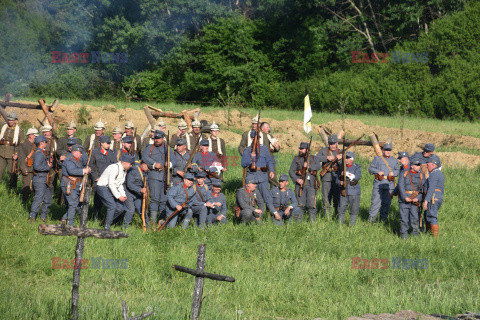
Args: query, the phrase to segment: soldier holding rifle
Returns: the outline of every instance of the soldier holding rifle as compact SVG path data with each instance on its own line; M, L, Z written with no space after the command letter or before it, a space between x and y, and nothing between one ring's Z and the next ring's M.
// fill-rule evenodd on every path
M167 220L170 220L167 225L170 228L174 228L176 224L179 216L183 218L183 222L182 227L183 229L187 228L189 223L192 218L193 214L191 207L194 204L196 192L193 187L194 179L195 179L193 173L186 173L182 184L177 185L173 187L169 190L167 195L168 201L166 208L167 216Z
M17 116L15 112L12 112L7 115L7 124L4 124L0 130L0 182L3 177L5 170L7 170L7 172L11 177L9 185L9 188L13 188L16 187L16 179L12 177L17 174L16 173L13 167L18 158L16 147L23 142L24 138L24 134L18 124L18 120Z
M26 138L24 142L20 144L18 152L19 166L20 171L22 175L22 202L26 203L31 193L32 189L33 167L33 156L36 150L36 146L34 140L39 134L36 128L32 127L27 130Z
M426 182L425 190L425 197L423 201L423 208L425 211L427 226L427 230L429 226L435 238L439 236L438 216L438 212L443 202L445 187L445 178L441 170L440 171L441 165L440 158L436 155L431 155L427 161L427 167L429 172L429 176Z
M173 186L177 185L182 183L185 174L189 168L186 168L187 163L190 158L190 154L187 150L186 144L186 140L182 138L178 138L176 144L176 149L173 154L174 161L172 162L176 164L172 168L172 178Z
M136 162L131 169L127 171L125 189L127 199L124 203L125 215L123 228L127 229L130 224L132 220L135 210L139 215L142 219L142 203L144 195L148 192L145 186L145 180L147 177L148 167L145 163L141 163L139 166ZM149 226L149 222L148 215L144 215L146 226Z
M361 166L353 161L355 156L353 152L347 151L345 158L345 177L344 174L344 169L339 169L338 174L337 182L345 191L345 196L342 192L339 202L339 214L338 218L340 224L343 224L345 213L348 207L350 208L350 225L352 226L355 224L359 209L361 193L361 188L359 182L361 178ZM343 168L343 164L339 167ZM346 183L344 188L345 181Z
M52 199L51 191L47 183L47 176L53 164L49 161L49 157L45 149L47 140L44 135L41 135L36 137L34 141L37 148L34 154L33 165L34 174L33 179L33 184L35 191L35 195L32 203L29 221L35 221L37 215L40 210L40 206L42 206L42 210L41 217L42 221L46 220L48 212Z
M256 180L253 178L247 178L245 186L237 190L236 199L236 204L234 208L236 217L243 223L247 223L253 222L258 223L261 219L264 209L265 204L260 192L256 190L257 184Z
M212 179L220 179L220 172L224 172L224 168L221 166L221 162L215 153L209 151L209 140L204 139L200 141L200 152L195 153L192 160L193 165L197 168L194 169L195 172L202 171L206 173L206 177L205 184L210 188L212 183Z

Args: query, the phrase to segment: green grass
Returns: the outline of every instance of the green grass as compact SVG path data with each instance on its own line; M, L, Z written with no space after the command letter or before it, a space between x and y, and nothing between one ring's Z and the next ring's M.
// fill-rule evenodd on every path
M200 230L195 228L165 230L160 233L142 232L139 218L135 217L134 226L128 229L130 238L115 240L86 239L84 258L128 259L128 269L82 270L80 293L80 319L119 319L121 315L121 301L126 298L130 312L137 314L151 309L156 313L148 319L189 319L194 277L172 270L172 263L195 268L197 246L206 242L206 271L235 277L235 284L205 280L202 319L314 319L343 319L368 313L392 313L404 309L452 315L463 312L480 310L480 271L478 219L480 192L479 171L443 168L446 178L445 201L440 211L440 239L425 235L404 241L398 237L398 204L393 203L387 226L366 224L373 178L367 174L368 162L359 158L363 170L360 218L354 227L340 226L335 222L319 218L314 224L306 221L278 228L269 222L257 226L233 225L231 209L227 225ZM0 186L0 292L0 316L5 319L66 319L70 305L72 270L51 270L51 257L73 259L76 238L38 235L37 224L27 223L29 205L22 205L18 192L7 192L5 176ZM428 259L428 268L414 270L380 269L352 270L352 257L388 259L399 257L411 259ZM232 207L236 190L241 184L241 167L231 167L225 176L228 205ZM293 155L279 156L278 173L287 172ZM52 211L56 218L64 211L55 204ZM238 154L232 147L228 149L229 156ZM88 227L99 227L97 223L89 220Z

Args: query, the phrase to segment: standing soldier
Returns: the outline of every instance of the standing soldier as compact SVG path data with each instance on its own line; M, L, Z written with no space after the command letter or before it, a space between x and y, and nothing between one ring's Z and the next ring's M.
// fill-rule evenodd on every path
M277 140L278 139L273 138L270 133L270 126L268 122L262 122L260 127L261 131L262 138L260 139L260 143L266 146L270 153L270 155L274 161L274 177L272 178L269 177L269 181L270 187L275 186L279 186L279 184L277 180L276 171L276 163L275 159L274 154L280 151L280 146Z
M170 141L170 145L171 149L176 147L176 142L178 138L182 138L186 140L187 150L189 151L193 150L194 146L195 146L196 142L191 135L187 133L187 127L188 129L187 123L183 120L179 122L178 127L178 132L171 137Z
M338 164L333 164L321 179L321 187L323 208L325 217L330 219L331 215L331 205L332 201L336 213L338 208L340 193L336 179L338 178L336 173L339 169ZM342 155L338 149L338 139L337 135L330 135L328 138L328 147L321 148L317 155L318 161L321 162L323 167L327 166L331 162L335 161L335 159L342 160Z
M100 137L104 135L105 131L105 126L103 122L99 121L94 126L95 133L88 136L87 137L84 142L83 147L85 151L85 152L90 153L92 150L100 147L100 140L99 142Z
M196 191L193 187L194 179L193 173L186 173L182 184L177 185L171 188L168 192L167 196L168 200L168 204L166 208L167 217L173 213L178 210L177 214L170 220L167 226L171 228L175 227L179 216L183 218L182 228L186 229L192 217L192 211L191 206L194 204Z
M63 137L59 138L57 142L57 155L60 159L60 162L64 162L63 161L67 152L67 142L68 138L76 138L76 144L82 145L82 140L77 137L75 137L76 129L77 131L76 125L73 121L69 123L68 123L66 127L67 134Z
M54 190L56 187L56 181L58 178L59 165L57 156L58 154L57 152L58 148L57 137L53 133L53 129L51 125L45 124L42 128L42 133L47 140L46 152L50 162L52 163L52 167L49 173L48 177L47 182L51 191L52 197L54 194Z
M71 147L71 152L67 154L62 166L62 171L61 188L64 195L66 207L66 217L68 221L68 225L73 226L76 213L79 206L79 199L81 191L83 176L91 172L91 168L87 166L82 159L84 151L82 145L75 145ZM65 214L61 222L65 224Z
M185 167L190 157L189 153L186 149L186 140L182 138L178 138L176 143L177 147L173 154L174 162L175 164L172 169L172 182L174 186L182 183L185 173L190 169ZM190 167L191 169L191 164Z
M40 210L40 206L42 206L42 211L41 215L42 223L46 220L49 208L52 200L51 191L47 183L47 176L53 164L50 162L48 157L45 153L46 143L47 139L42 135L35 137L34 142L37 147L34 156L33 171L34 169L33 183L35 194L32 204L29 221L34 222L38 213Z
M215 153L220 160L222 165L223 169L219 177L223 179L223 172L227 170L227 165L226 146L225 141L221 138L218 137L219 131L219 127L214 121L210 127L210 137L208 137L209 144L209 148L208 151L211 152Z
M350 209L350 225L352 226L355 224L357 216L359 212L360 199L361 195L361 187L359 183L361 176L361 166L354 162L354 153L348 151L346 154L346 186L344 187L343 166L340 166L338 173L337 183L339 184L340 188L344 188L345 191L345 197L342 193L340 196L339 205L339 223L343 225L345 213L348 206Z
M250 137L252 133L252 132L256 132L258 125L258 115L253 118L252 119L251 123L252 125L252 129L244 132L242 135L241 141L239 145L238 150L240 154L240 156L243 156L244 150L246 148L251 145L251 142Z
M192 150L195 146L196 140L197 142L199 138L202 139L201 134L201 126L202 128L201 122L195 119L191 124L192 128L192 133L191 131L190 135L192 138L193 143L192 148Z
M426 182L426 193L425 197L423 201L423 207L426 213L427 229L429 225L435 238L439 236L439 229L437 217L438 215L438 211L442 205L443 201L445 186L445 177L440 169L441 165L440 158L436 155L431 155L427 161L427 167L430 174Z
M301 221L303 216L304 210L307 209L310 221L315 221L316 217L316 196L319 185L319 180L317 175L320 165L315 156L310 155L309 166L307 169L307 164L306 153L310 146L308 142L301 142L299 148L299 154L293 158L289 171L290 178L295 182L295 194L298 201L299 211L299 215L295 217L297 220ZM300 196L300 190L303 184L302 194ZM306 177L306 182L304 181L304 177Z
M33 157L36 147L34 141L35 137L39 136L37 128L31 127L33 128L29 128L26 135L27 137L23 143L19 147L18 156L19 166L22 176L22 202L25 203L27 202L32 189L33 167Z
M156 125L150 129L149 137L145 137L142 142L142 146L141 150L143 150L149 145L154 143L154 134L157 130L165 132L166 127L163 127L159 125ZM164 125L164 122L160 122L163 123Z
M413 156L419 159L420 163L422 164L426 164L431 156L434 155L435 147L436 146L431 143L427 143L424 147L422 152L416 152Z
M218 179L215 179L212 184L212 188L209 193L209 197L211 206L207 206L207 225L213 225L211 224L221 223L223 224L227 222L227 204L225 195L221 191L222 185L222 181Z
M408 152L398 152L398 156L397 159L399 160L400 166L400 172L402 172L404 170L409 170L410 161ZM400 186L396 185L394 190L391 194L390 197L393 199L394 196L398 196L399 188L399 187Z
M140 159L138 154L134 148L133 142L133 138L130 136L126 136L122 138L122 147L120 150L116 150L115 154L118 162L120 156L128 154L134 156L135 160L135 161L139 161L139 159Z
M122 148L122 135L123 133L121 127L115 127L112 131L112 136L113 140L110 145L110 149L113 150L121 150Z
M235 209L237 218L239 218L242 223L259 222L262 216L265 204L260 192L256 190L257 182L252 178L246 180L245 186L237 190L236 199L236 207Z
M142 213L142 207L143 195L147 193L147 188L144 188L144 183L148 171L148 167L145 163L141 163L141 165L136 164L127 172L126 181L126 186L125 190L127 198L124 204L125 210L126 210L123 227L126 229L130 225L135 211L139 214L140 218ZM145 218L146 226L149 226L149 221L148 216L149 215L145 214Z
M136 135L135 132L135 127L133 122L131 121L130 121L125 124L125 132L122 136L122 138L127 137L129 137L128 136L132 138L133 148L134 152L139 155L141 154L141 148L142 144L141 143L141 139L140 135Z
M110 165L104 170L97 183L97 191L102 201L102 203L107 209L107 216L105 222L105 230L110 230L111 225L116 217L115 218L117 212L121 212L124 206L124 203L127 199L126 193L124 188L124 184L127 172L135 162L134 156L128 155L122 155L119 162Z
M273 204L276 211L272 219L273 222L278 225L283 225L283 221L288 222L292 216L292 215L298 218L300 214L300 210L294 191L288 188L287 187L289 179L287 174L281 174L279 180L279 187L272 188L271 192L273 200Z
M209 188L212 183L212 179L214 178L218 179L220 174L224 169L221 165L220 160L215 153L209 151L209 142L206 138L200 141L200 151L193 156L192 163L195 167L194 172L201 171L205 171L207 178L205 183Z
M419 233L418 216L418 207L422 202L422 191L426 180L424 176L420 171L420 159L413 156L410 162L411 168L407 168L402 171L399 176L398 183L399 195L398 200L399 204L400 224L400 234L402 239L407 239L408 230L410 225L412 228L412 235L416 237Z
M162 219L163 217L167 200L165 185L165 181L166 177L165 173L167 154L167 147L164 139L165 135L163 131L156 131L154 137L154 144L147 146L142 153L143 160L148 167L148 182L150 193L150 203L149 207L150 211L150 218L154 227L157 223L157 218L159 212ZM175 167L175 157L171 158L172 167ZM171 154L173 153L171 149Z
M398 161L391 157L392 151L392 143L385 143L383 147L383 156L376 156L369 167L368 171L371 175L375 175L375 179L373 183L373 188L372 192L371 205L369 212L369 221L374 222L380 209L380 222L386 222L388 217L388 213L391 203L391 199L390 195L393 191L395 187L395 177L399 175L399 168Z
M12 170L14 160L18 160L17 150L17 146L24 140L24 134L18 124L18 120L17 116L15 112L12 112L7 115L7 124L3 125L0 131L0 182L2 179L6 168L9 175L15 174ZM10 188L14 188L16 185L16 179L14 182L12 178L9 185ZM15 185L12 183L15 182Z
M209 190L208 186L204 183L206 178L206 172L198 172L196 175L196 182L193 186L196 192L195 196L195 200L192 205L191 209L192 211L192 215L196 220L197 226L200 228L204 228L206 223L207 215L207 207L212 207L209 197Z

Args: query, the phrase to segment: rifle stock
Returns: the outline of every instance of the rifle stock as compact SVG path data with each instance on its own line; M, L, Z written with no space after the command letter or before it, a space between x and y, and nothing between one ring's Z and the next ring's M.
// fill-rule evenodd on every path
M335 160L331 161L326 165L323 167L321 173L320 171L320 175L322 178L331 167L333 165L339 162L337 157ZM348 151L351 147L355 145L362 139L364 135L363 133L361 137L360 137L347 147L343 152L344 152Z
M83 202L85 194L86 183L88 178L88 172L86 175L85 173L82 179L82 188L79 199L79 202ZM91 158L93 152L91 151L89 151L89 155L87 163L87 167L89 166ZM87 205L88 207L88 204Z
M308 173L310 158L311 145L312 141L312 137L311 135L308 148L306 152L306 160L305 160L307 164L306 167L302 168L301 171L301 178L303 181L301 186L300 187L299 192L299 196L301 197L304 187L305 187Z
M146 206L147 192L145 192L142 196L142 213L141 211L142 226L144 233L146 230L146 223L145 218ZM144 182L144 187L146 190L147 184L147 178L145 175Z
M187 202L185 202L181 204L181 208L182 207L180 210L178 209L173 212L165 221L163 224L158 227L157 231L161 231L167 225L169 221L175 217L178 213L186 207Z

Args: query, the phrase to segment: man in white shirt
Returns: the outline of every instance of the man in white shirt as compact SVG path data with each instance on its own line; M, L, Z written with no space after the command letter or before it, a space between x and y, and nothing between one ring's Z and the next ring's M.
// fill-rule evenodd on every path
M126 173L131 167L135 160L134 156L128 155L122 155L119 162L109 165L101 175L97 183L97 192L101 199L103 204L107 209L107 214L105 224L105 229L109 230L114 218L114 215L117 210L117 206L123 206L123 204L127 198L123 185L125 181Z

